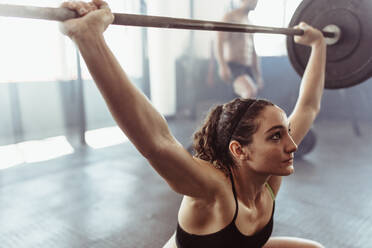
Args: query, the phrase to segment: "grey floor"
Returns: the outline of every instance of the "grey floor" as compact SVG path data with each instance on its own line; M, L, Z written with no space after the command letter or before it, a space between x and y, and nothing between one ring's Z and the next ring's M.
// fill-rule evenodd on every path
M173 232L176 226L176 218L181 196L171 191L166 184L154 171L131 145L126 144L98 150L84 149L66 157L42 163L23 165L0 172L0 248L7 248L81 248L85 247L130 248L152 248L161 247ZM372 248L372 242L372 123L361 123L362 137L355 137L350 122L321 121L316 123L314 129L318 136L316 148L303 159L296 159L296 172L284 181L276 203L274 236L293 236L314 239L322 243L327 247L348 248ZM184 144L188 144L195 123L183 120L174 120L169 123L176 137Z

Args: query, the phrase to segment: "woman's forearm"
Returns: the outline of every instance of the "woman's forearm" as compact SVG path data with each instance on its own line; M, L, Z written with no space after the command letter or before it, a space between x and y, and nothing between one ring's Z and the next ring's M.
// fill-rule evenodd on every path
M227 64L224 55L224 40L223 36L226 34L220 33L218 34L217 43L217 60L218 64L220 67L227 66Z
M323 94L325 78L326 58L326 45L323 39L317 43L313 45L310 57L305 71L302 80L297 105L308 109L312 109L316 111L319 111L321 103L322 94Z
M114 118L120 127L141 153L146 156L154 150L157 144L161 144L161 138L167 138L171 136L166 122L162 115L155 109L144 94L137 89L129 80L126 74L107 45L102 34L86 34L78 39L74 39L82 55L93 78L105 100Z

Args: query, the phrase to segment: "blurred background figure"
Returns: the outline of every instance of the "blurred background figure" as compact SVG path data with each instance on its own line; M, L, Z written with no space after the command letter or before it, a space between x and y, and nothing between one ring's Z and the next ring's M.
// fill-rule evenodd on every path
M219 67L219 73L221 78L228 84L232 84L235 98L236 95L243 98L248 98L255 97L259 89L263 88L263 82L261 73L259 60L254 47L254 43L253 34L241 33L218 32L217 51L217 56ZM249 13L256 8L258 0L241 0L239 7L227 13L223 18L223 22L231 22L245 24L250 24L249 17Z

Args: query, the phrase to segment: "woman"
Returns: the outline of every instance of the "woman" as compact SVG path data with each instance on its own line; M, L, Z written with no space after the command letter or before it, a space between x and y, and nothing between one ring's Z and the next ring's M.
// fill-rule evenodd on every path
M298 100L292 115L288 118L280 108L265 100L243 100L237 99L213 109L202 128L195 135L196 156L192 157L177 141L169 131L166 121L156 110L142 93L133 86L105 42L102 34L114 18L107 4L101 0L95 0L91 3L77 2L68 2L61 5L77 12L82 18L68 20L61 25L62 32L70 37L77 45L89 69L111 112L120 127L140 152L166 181L173 190L184 195L178 216L178 229L165 247L272 247L323 247L316 242L292 238L270 238L273 222L274 200L281 183L282 177L293 173L293 154L302 139L311 126L319 110L324 84L326 47L322 33L303 23L298 28L305 30L305 35L295 38L298 43L311 46L312 52L303 78Z

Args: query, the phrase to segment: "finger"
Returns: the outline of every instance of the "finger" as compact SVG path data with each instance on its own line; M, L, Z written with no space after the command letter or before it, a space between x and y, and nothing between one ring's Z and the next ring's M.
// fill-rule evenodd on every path
M310 26L304 22L300 22L299 27L301 29L305 30L309 29Z
M73 10L76 8L76 2L72 1L67 1L69 2L63 2L60 6L60 7L65 8L67 8Z
M109 7L108 3L102 0L93 0L92 2L100 9L109 9Z
M89 3L84 7L86 8L88 13L92 11L97 10L97 8L93 3Z
M93 11L98 9L96 5L94 3L90 2L88 3L89 9L87 10L92 11Z
M74 10L76 12L81 16L82 16L88 13L89 9L90 9L89 4L81 1L69 1L61 4L61 7L71 9L69 10Z
M89 12L90 8L90 7L89 3L81 1L77 1L79 2L76 2L76 6L75 10L81 15L85 15Z

